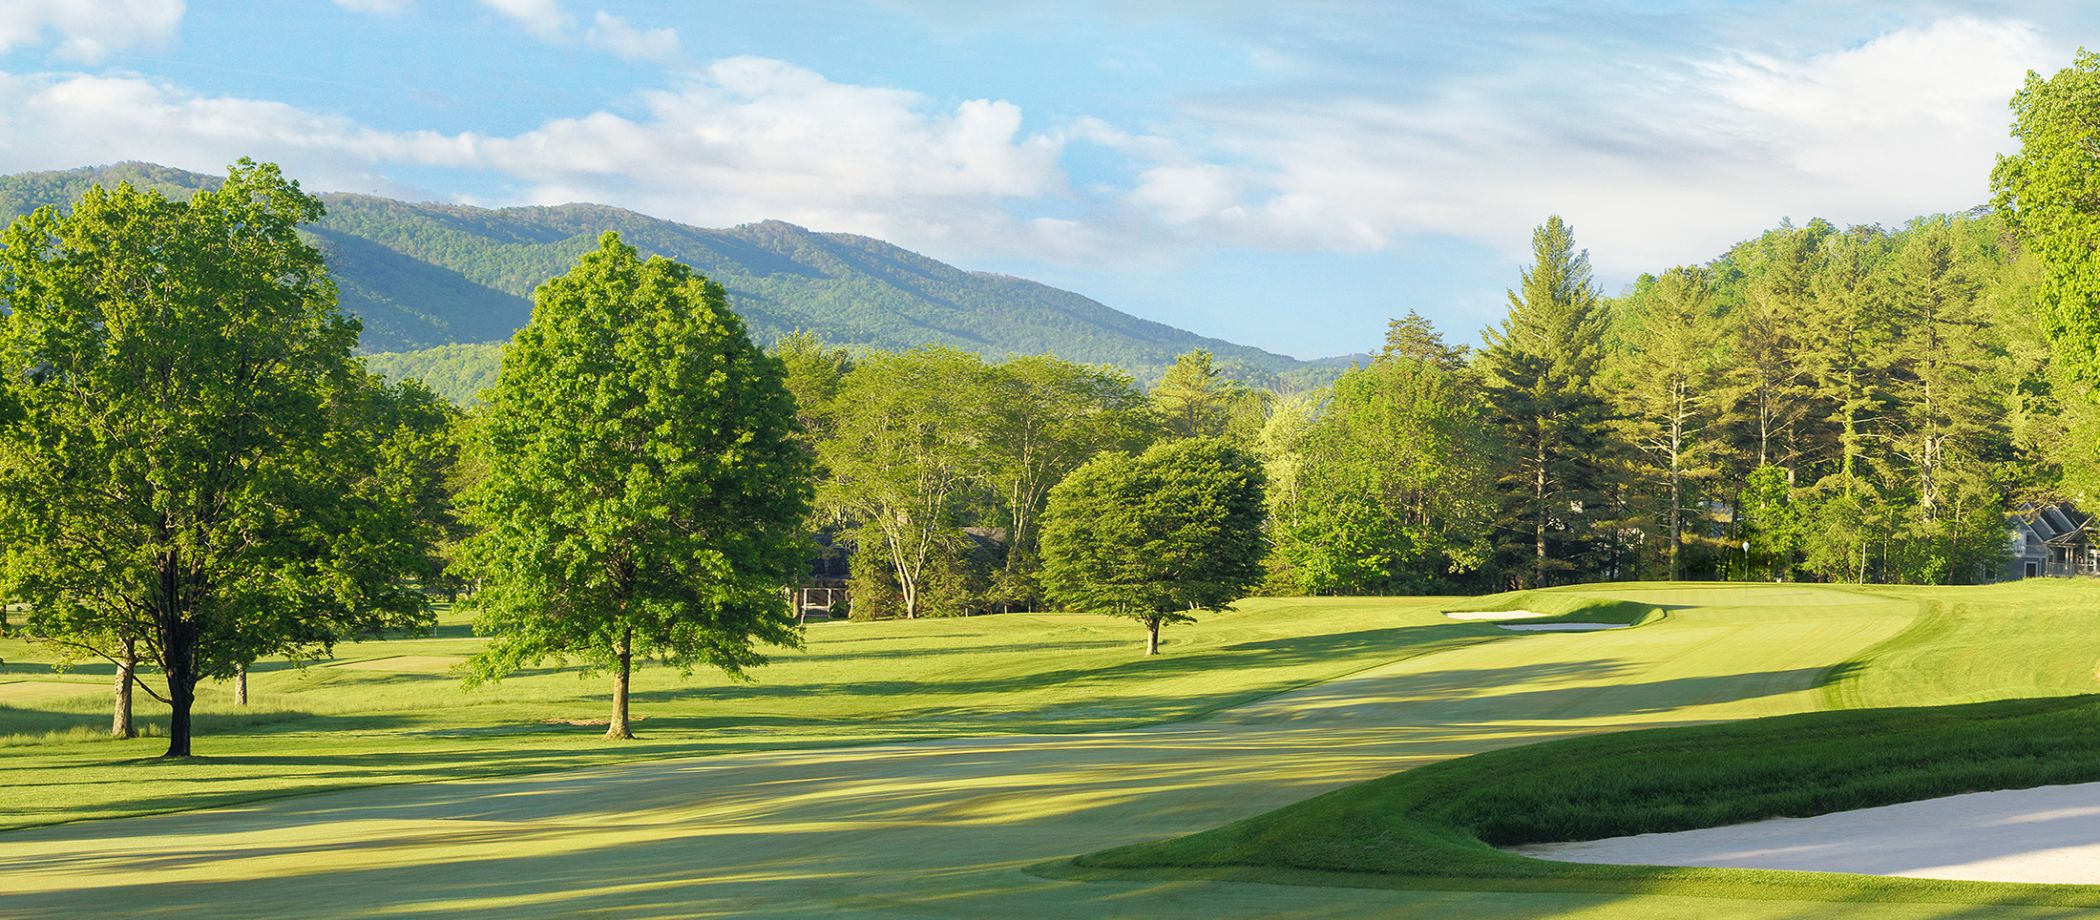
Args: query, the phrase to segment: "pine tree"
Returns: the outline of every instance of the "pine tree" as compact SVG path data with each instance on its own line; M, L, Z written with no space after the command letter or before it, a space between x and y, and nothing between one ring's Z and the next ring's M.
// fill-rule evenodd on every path
M1373 360L1389 360L1400 359L1417 361L1448 371L1456 370L1464 366L1468 350L1465 346L1450 346L1430 321L1411 309L1405 316L1390 320L1385 342Z
M1638 477L1657 486L1658 513L1652 515L1665 536L1664 556L1669 579L1681 578L1686 513L1695 509L1692 485L1715 476L1713 428L1719 405L1721 324L1713 305L1707 275L1701 268L1680 267L1645 282L1631 299L1621 335L1622 347L1609 369L1621 414L1620 431L1638 453L1633 465Z
M1605 491L1606 424L1612 413L1596 390L1605 322L1586 251L1576 251L1572 229L1555 215L1533 233L1534 265L1521 273L1519 289L1509 292L1510 313L1498 327L1484 332L1488 347L1482 356L1489 397L1508 447L1508 459L1498 475L1505 494L1499 530L1505 553L1524 558L1525 585L1545 585L1553 575L1578 568L1592 551L1593 529Z
M1198 349L1180 355L1151 393L1151 400L1166 429L1173 437L1188 438L1213 437L1223 434L1229 420L1229 411L1238 387L1217 370L1214 357L1210 351Z
M1799 359L1799 341L1804 310L1821 256L1821 244L1833 228L1819 221L1799 229L1786 224L1747 247L1748 281L1742 303L1732 312L1733 426L1748 468L1775 465L1786 469L1790 483L1795 480L1804 449L1800 428L1809 406Z

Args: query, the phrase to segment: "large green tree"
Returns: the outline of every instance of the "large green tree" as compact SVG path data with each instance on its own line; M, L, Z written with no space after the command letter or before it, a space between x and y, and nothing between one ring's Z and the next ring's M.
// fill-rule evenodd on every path
M1107 454L1083 465L1051 490L1042 533L1043 578L1052 600L1068 608L1136 619L1147 628L1146 655L1157 654L1161 624L1191 621L1196 611L1222 609L1260 581L1266 548L1262 527L1264 501L1262 468L1251 455L1220 439L1185 439L1158 444L1141 455Z
M1231 421L1233 405L1242 388L1217 368L1213 354L1206 350L1198 349L1180 355L1151 392L1150 398L1166 432L1173 437L1188 438L1213 437L1224 433Z
M2063 364L2087 386L2100 386L2100 54L2080 49L2070 66L2046 78L2030 71L2024 85L2012 98L2012 135L2021 142L2018 152L2000 157L1990 176L1998 209L2005 214L2023 243L2039 255L2045 275L2037 291L2046 330Z
M685 670L707 664L737 678L766 660L756 644L798 646L800 636L782 591L802 574L810 555L803 535L813 487L810 453L798 442L794 402L784 385L782 364L753 345L720 287L670 259L647 259L610 232L569 271L540 285L531 321L507 347L475 449L483 453L486 471L464 496L469 520L477 527L465 559L482 586L472 599L476 630L492 639L474 663L476 677L493 679L534 662L576 660L615 679L607 737L630 738L629 687L634 664L651 659Z
M1539 586L1561 577L1581 577L1606 498L1609 407L1597 391L1606 323L1586 252L1577 250L1572 229L1556 215L1533 232L1534 265L1522 271L1518 288L1509 292L1510 313L1498 327L1485 330L1486 349L1480 358L1495 421L1501 429L1507 452L1500 469L1504 505L1499 525L1502 545L1528 586Z
M801 435L812 444L819 443L829 437L833 429L837 395L853 363L845 349L830 346L821 336L806 330L796 330L777 340L769 351L783 364L786 385L796 404L796 416Z
M192 751L192 706L200 680L230 677L261 656L316 657L344 636L428 623L428 607L413 577L426 572L434 531L399 434L401 416L351 356L359 326L340 313L319 252L298 237L297 226L320 217L323 205L271 166L242 160L220 187L178 202L127 186L91 190L66 214L46 207L13 223L0 247L0 513L8 597L29 606L27 629L75 652L151 664L164 678L165 695L134 674L133 681L171 706L167 757Z

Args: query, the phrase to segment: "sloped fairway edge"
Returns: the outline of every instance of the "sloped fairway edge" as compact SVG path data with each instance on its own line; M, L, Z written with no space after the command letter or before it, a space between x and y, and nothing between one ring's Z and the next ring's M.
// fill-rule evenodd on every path
M1262 815L1186 837L1116 848L1037 868L1039 874L1061 878L1201 877L1277 883L1413 889L1595 892L1765 899L2100 907L2100 886L1986 883L1781 871L1574 864L1522 857L1495 848L1712 827L1780 817L1801 817L1959 794L2100 780L2100 694L2065 698L1804 714L1697 727L1642 730L1565 740L1454 759L1344 788Z

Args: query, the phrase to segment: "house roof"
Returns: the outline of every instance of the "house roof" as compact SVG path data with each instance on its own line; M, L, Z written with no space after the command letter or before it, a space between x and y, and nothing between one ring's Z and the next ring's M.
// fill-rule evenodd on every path
M2016 516L2032 532L2046 543L2061 545L2076 542L2091 526L2093 518L2065 502L2031 504L2023 507Z

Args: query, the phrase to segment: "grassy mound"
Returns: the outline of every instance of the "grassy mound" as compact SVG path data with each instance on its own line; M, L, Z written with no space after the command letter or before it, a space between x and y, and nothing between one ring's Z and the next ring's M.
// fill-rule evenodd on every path
M1593 596L1561 590L1526 590L1468 598L1445 609L1445 613L1524 611L1545 615L1516 621L1525 624L1575 623L1597 623L1632 626L1662 620L1667 614L1663 607L1640 600Z
M1964 793L2100 780L2100 695L1932 707L1812 713L1709 726L1624 732L1496 751L1430 765L1336 791L1260 816L1192 836L1104 851L1074 861L1080 868L1229 870L1209 874L1291 881L1307 870L1320 872L1318 883L1420 888L1601 891L1712 896L2100 906L2100 887L1955 882L1814 873L1572 864L1526 858L1494 847L1695 829L1779 817L1800 817Z

